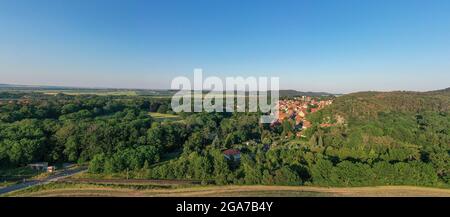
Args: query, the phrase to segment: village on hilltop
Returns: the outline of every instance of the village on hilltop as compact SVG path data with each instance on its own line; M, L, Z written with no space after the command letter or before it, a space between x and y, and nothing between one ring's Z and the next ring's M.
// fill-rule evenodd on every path
M292 120L295 122L295 126L301 129L306 129L312 126L312 122L306 118L307 114L316 112L320 110L333 103L333 100L328 98L326 99L316 98L308 96L303 96L299 97L295 97L292 99L287 99L279 100L278 105L279 112L278 119L274 124L280 124L285 121ZM330 123L321 123L320 126L323 127L329 127ZM298 131L296 135L300 138L302 135L302 131Z

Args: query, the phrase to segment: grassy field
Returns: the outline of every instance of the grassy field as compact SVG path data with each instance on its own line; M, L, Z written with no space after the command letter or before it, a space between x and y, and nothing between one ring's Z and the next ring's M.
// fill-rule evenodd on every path
M450 189L445 189L405 186L358 187L352 188L331 188L319 187L297 186L214 186L188 185L163 185L144 183L135 183L131 182L123 183L76 183L60 182L45 185L32 187L5 195L3 196L50 197L77 197L82 196L95 197L99 196L114 197L247 197L251 196L258 197L316 197L320 196L333 197L359 196L378 197L405 197L410 196L414 197L431 196L450 197Z
M181 120L181 117L177 115L172 114L168 114L153 112L149 112L150 116L155 119L155 120L160 122L165 121L177 121Z

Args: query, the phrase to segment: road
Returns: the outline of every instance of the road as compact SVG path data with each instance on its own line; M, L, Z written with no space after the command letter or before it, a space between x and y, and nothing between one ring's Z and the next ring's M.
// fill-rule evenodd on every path
M3 188L0 189L0 195L8 193L14 191L37 185L46 184L52 182L53 182L75 175L79 173L84 172L88 169L84 168L76 168L74 169L69 169L57 172L42 180L31 180L27 181L14 185Z

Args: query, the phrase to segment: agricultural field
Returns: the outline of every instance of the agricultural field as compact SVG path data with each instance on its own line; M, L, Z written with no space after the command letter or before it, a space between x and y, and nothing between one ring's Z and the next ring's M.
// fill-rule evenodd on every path
M82 182L78 183L68 182L58 182L50 184L32 187L22 190L10 193L3 196L26 197L75 197L79 196L96 197L118 197L217 197L350 197L354 196L371 197L422 197L427 196L450 197L450 189L445 189L403 186L363 187L345 188L334 188L299 186L263 186L259 185L245 186L210 186L174 184L167 185L155 183L143 183L130 181L126 182L116 181L118 182Z

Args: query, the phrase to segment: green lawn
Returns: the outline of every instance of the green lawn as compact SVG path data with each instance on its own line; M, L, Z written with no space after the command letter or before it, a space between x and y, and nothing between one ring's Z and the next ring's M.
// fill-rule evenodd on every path
M160 122L165 121L177 121L181 120L181 117L177 115L172 114L168 114L153 112L149 112L150 116L155 119L155 120Z

